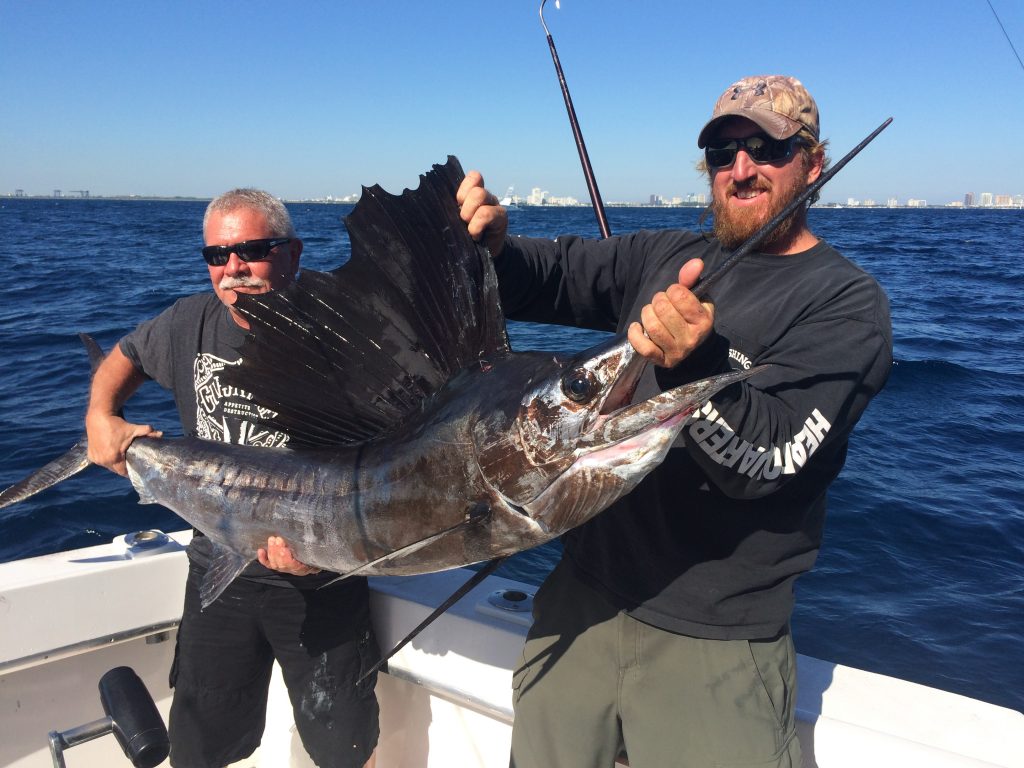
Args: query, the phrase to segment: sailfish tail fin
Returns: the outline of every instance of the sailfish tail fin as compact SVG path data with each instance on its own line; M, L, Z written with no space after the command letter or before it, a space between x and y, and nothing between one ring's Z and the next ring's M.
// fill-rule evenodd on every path
M89 356L92 373L94 374L105 357L104 353L98 343L89 335L85 333L79 333L79 337L86 349Z
M85 435L82 439L63 455L52 461L22 480L0 492L0 508L11 506L55 485L87 468L91 463L88 458L88 445ZM87 334L82 333L78 335L85 346L90 358L91 367L94 374L104 357L102 350L94 339Z
M84 438L74 445L70 450L60 457L52 461L19 482L0 492L0 509L15 504L51 487L83 470L91 464L87 455L87 442Z

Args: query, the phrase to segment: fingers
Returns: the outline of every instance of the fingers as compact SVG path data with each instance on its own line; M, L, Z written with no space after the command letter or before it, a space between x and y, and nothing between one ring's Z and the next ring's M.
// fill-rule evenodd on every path
M460 214L465 223L470 224L480 208L497 206L499 199L485 188L482 175L476 171L470 171L463 180L456 194L456 200L460 207Z
M481 173L475 170L470 170L465 176L456 193L456 201L461 207L465 201L470 191L476 188L484 188L484 181Z
M485 189L482 175L476 171L469 171L456 193L456 200L460 206L460 216L467 225L468 232L475 241L480 242L490 250L492 257L497 257L503 249L508 224L507 211L499 205L497 196Z
M264 567L298 576L309 575L321 572L319 568L307 565L295 559L291 550L283 538L276 536L270 536L266 548L258 548L257 553L257 559Z
M652 341L646 334L642 325L638 322L632 322L629 327L627 333L628 340L637 352L639 354L657 365L667 367L666 357L664 351Z
M128 444L134 441L134 439L142 437L149 438L161 438L163 435L162 431L156 430L149 425L129 425L134 428L131 430L130 437ZM127 451L127 446L124 447Z
M155 430L150 425L129 425L133 427L129 438L123 445L118 455L118 460L112 469L123 476L127 476L127 468L126 464L127 450L136 438L155 439L160 439L163 435L163 431Z
M713 329L714 309L710 302L701 302L689 289L686 284L693 285L699 277L702 268L699 264L691 266L688 262L679 272L680 281L653 296L650 303L641 309L641 322L630 326L627 336L638 353L658 365L665 367L675 366L684 359L706 339Z
M678 276L678 283L684 287L692 289L697 282L704 268L704 261L698 258L687 261L680 269Z
M642 311L641 315L644 326L648 333L656 342L669 341L668 337L679 338L699 332L709 319L711 303L702 303L686 288L678 284L673 284L664 291L657 293Z
M86 419L88 442L88 457L90 461L123 476L127 476L126 453L131 444L136 438L143 437L162 438L162 432L155 430L149 425L132 424L115 415L104 416L91 414Z

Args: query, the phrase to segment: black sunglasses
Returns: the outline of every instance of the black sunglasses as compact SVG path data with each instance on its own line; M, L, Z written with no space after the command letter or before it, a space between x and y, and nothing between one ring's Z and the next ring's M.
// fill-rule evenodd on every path
M758 164L771 163L789 159L793 154L797 146L803 143L795 136L781 140L772 139L761 133L747 138L733 139L723 139L709 143L705 149L705 161L710 169L716 170L728 167L734 163L737 153L741 149L745 150L752 161Z
M291 238L274 238L270 239L259 239L241 242L229 245L223 245L205 246L202 250L203 257L210 266L223 266L227 264L231 253L236 253L241 261L248 262L261 261L267 259L274 248L290 242Z

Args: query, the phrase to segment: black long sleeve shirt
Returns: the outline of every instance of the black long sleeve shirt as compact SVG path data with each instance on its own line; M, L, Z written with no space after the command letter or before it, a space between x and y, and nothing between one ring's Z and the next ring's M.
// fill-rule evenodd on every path
M875 280L822 241L805 252L783 256L753 253L723 277L711 292L715 305L715 330L710 338L674 369L648 368L637 391L637 399L715 373L770 362L772 368L723 391L689 421L667 458L632 493L565 537L565 553L582 577L639 620L668 630L697 637L729 639L774 637L788 622L793 608L793 584L798 576L812 567L821 543L828 487L845 462L849 435L871 398L883 387L892 364L892 337L887 297ZM496 262L505 313L512 318L622 332L656 293L675 282L683 262L700 256L709 275L730 253L688 231L644 231L598 241L563 236L554 241L511 237Z

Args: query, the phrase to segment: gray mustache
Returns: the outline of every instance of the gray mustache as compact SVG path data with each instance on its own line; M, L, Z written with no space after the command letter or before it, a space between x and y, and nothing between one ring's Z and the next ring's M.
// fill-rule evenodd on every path
M220 290L229 290L237 288L263 288L267 286L266 280L255 277L250 276L248 277L224 277L219 284Z

